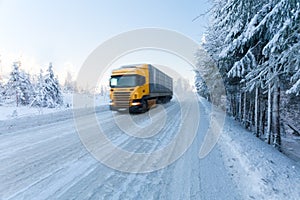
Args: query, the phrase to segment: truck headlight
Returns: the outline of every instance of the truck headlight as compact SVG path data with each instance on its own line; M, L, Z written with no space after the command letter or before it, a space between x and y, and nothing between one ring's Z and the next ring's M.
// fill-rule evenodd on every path
M133 102L132 105L133 106L141 105L141 103L139 102Z

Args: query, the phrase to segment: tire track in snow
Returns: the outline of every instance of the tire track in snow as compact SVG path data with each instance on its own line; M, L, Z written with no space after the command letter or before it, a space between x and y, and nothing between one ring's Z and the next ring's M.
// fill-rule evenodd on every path
M22 137L32 134L34 146L26 146L21 148L16 145L11 146L18 148L15 152L17 157L12 159L10 162L6 161L9 166L13 166L11 170L5 166L0 174L8 172L13 173L15 169L20 174L19 177L12 177L10 184L7 186L9 191L0 190L0 198L14 197L14 199L22 198L27 199L37 198L42 199L122 199L126 198L135 199L164 199L168 198L183 199L187 198L194 199L213 197L209 192L203 193L205 181L210 181L204 177L199 168L205 169L207 174L211 173L209 165L202 165L197 156L200 142L202 141L200 137L195 138L195 141L182 157L172 164L160 170L149 173L141 174L133 174L116 171L102 164L93 158L80 142L72 120L66 120L64 122L53 124L54 130L46 131L52 126L46 126L24 130L21 134L12 134L5 136L6 139L15 138L17 142L22 141ZM98 121L104 132L110 131L109 139L118 147L135 152L152 152L165 146L174 137L175 131L181 127L180 118L180 114L177 109L178 104L174 103L166 107L171 117L162 131L157 137L142 140L142 142L125 134L122 134L120 129L116 129L116 125L110 111L97 114ZM86 115L79 119L85 122L81 128L88 131L95 131L95 125L89 123L89 119L90 115ZM145 123L147 118L146 114L132 116L136 123ZM183 105L184 111L182 116L187 118L193 108L189 107L188 102ZM172 149L168 157L157 157L156 163L171 159L176 149ZM130 165L137 164L138 167L146 167L142 164L147 162L149 158ZM91 136L87 136L91 144L96 141L92 134ZM107 157L104 159L113 159L114 154L107 152ZM106 151L108 144L104 144L98 151ZM133 155L129 155L124 161L131 160ZM21 151L27 158L22 161ZM206 124L207 120L201 118L202 123ZM35 131L44 131L43 136ZM65 132L59 138L59 131ZM34 133L24 133L29 130ZM7 158L15 154L11 153ZM207 185L213 185L212 181ZM220 159L217 157L212 160ZM122 165L125 163L118 163Z
M72 193L74 192L79 195L81 194L90 193L94 193L94 195L88 197L92 198L105 197L111 197L111 192L114 188L118 188L118 190L121 186L126 188L126 186L127 182L135 181L137 175L135 174L130 174L119 172L114 170L105 176L104 181L102 177L101 180L102 184L96 183L94 182L98 179L92 178L95 176L93 175L92 174L88 180L94 180L88 185L95 185L95 184L99 186L98 188L96 187L92 189L90 188L86 188L84 189L91 191L89 192L85 191L83 189L75 191L73 191L77 189L73 189L73 190L68 192L68 193ZM130 140L126 140L125 143L119 144L122 147L129 145L132 145ZM103 194L103 191L107 191L108 194L105 196L104 192ZM112 197L117 198L117 197L114 192ZM112 181L115 185L111 185ZM62 196L62 198L68 197L66 196ZM91 192L92 191L90 190L97 191L95 192ZM150 146L148 147L151 147L151 143L149 144ZM141 146L141 147L145 148L145 146ZM75 188L79 186L74 187ZM122 190L123 189L119 190L122 191Z

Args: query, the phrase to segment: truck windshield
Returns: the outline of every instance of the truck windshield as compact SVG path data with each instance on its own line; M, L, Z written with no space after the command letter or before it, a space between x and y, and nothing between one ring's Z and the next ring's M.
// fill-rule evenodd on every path
M137 75L125 75L121 76L112 76L110 79L110 87L114 88L117 87L134 87L138 85L142 85L145 84L141 82L140 79L141 76Z

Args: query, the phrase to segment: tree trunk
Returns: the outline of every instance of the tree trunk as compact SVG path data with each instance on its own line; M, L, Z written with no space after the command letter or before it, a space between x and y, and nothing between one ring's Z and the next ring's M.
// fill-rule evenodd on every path
M280 126L280 91L280 87L278 81L279 83L278 77L276 81L275 79L274 87L273 100L273 112L272 110L273 116L273 127L274 139L273 143L276 148L280 148L281 143Z
M249 101L247 113L249 114L247 116L248 130L252 131L253 121L252 117L253 115L253 109L252 100L251 93L249 93Z
M242 94L243 93L239 92L239 98L238 96L239 100L239 107L238 116L240 123L242 120Z
M266 113L265 109L266 107L265 102L263 99L260 105L260 123L259 121L260 131L261 135L264 135L265 133L265 123Z
M233 93L231 98L232 110L232 114L235 119L236 119L236 105L235 96Z
M232 94L230 94L228 98L229 104L229 113L232 117L233 115L233 109L232 98Z
M17 108L19 104L19 97L17 89L16 91L16 104Z
M235 96L235 103L236 111L235 116L236 114L235 119L238 120L239 120L239 96L238 92Z
M255 108L254 119L255 129L256 137L259 137L260 136L259 129L259 113L260 115L259 110L259 89L257 86L255 89Z
M255 131L255 120L256 122L255 117L256 117L255 114L255 96L254 97L252 100L252 110L251 108L252 112L252 117L251 115L252 119L251 117L252 121L252 130ZM254 94L255 95L255 92Z
M268 113L267 120L267 130L268 138L267 140L268 144L271 144L272 136L271 130L272 120L271 115L272 117L272 98L271 100L272 90L271 92L272 88L271 83L269 83L268 86L268 111L267 115Z
M246 120L247 116L247 108L246 110L247 103L246 105L247 99L247 94L245 90L244 95L243 105L244 103L243 108L243 122L245 127L246 127L247 119Z

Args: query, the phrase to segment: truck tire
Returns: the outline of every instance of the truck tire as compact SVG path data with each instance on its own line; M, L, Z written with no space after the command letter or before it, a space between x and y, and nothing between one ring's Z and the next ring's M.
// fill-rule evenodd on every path
M171 96L167 96L167 103L170 102L172 97Z
M146 100L144 98L141 102L142 106L142 112L147 112L148 110L148 104Z

